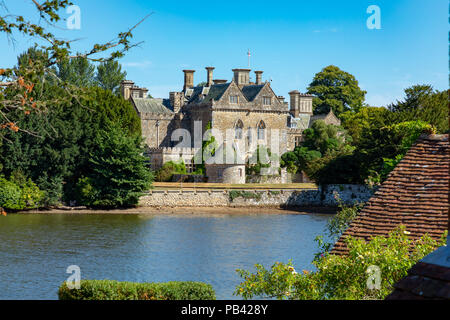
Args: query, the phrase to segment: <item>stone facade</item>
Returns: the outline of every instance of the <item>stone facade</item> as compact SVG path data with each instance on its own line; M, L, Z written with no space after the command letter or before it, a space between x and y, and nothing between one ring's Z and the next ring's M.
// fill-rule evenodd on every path
M169 99L152 99L144 97L148 89L136 87L132 81L122 81L121 90L124 97L132 101L141 120L143 134L153 168L157 168L167 161L181 159L188 163L187 157L195 153L190 151L181 157L178 148L188 149L201 148L202 139L209 123L217 143L232 145L243 157L245 162L251 157L259 146L267 146L275 157L293 149L301 142L303 130L307 129L314 120L312 109L313 96L294 91L290 93L291 106L286 102L284 97L276 95L272 89L270 82L263 82L263 71L255 71L256 82L250 82L250 69L233 69L233 77L230 83L225 80L213 80L214 67L207 67L207 81L205 86L194 86L194 70L184 70L184 83L182 92L169 92ZM218 182L222 176L224 180L245 182L245 169L243 177L230 178L225 174L218 174L217 168L209 168L212 179ZM238 174L239 167L221 168ZM332 115L327 115L324 121L335 121ZM273 171L277 170L278 162L272 161ZM167 155L170 149L173 156Z

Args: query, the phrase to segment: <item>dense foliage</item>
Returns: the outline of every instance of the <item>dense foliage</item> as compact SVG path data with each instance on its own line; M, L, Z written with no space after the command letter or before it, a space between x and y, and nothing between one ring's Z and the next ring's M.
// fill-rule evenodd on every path
M142 194L150 188L153 178L152 174L146 166L147 159L142 155L143 151L141 147L142 139L139 135L131 136L124 135L122 129L117 127L112 127L107 130L101 130L96 137L94 143L96 147L91 153L89 160L89 166L86 174L86 178L82 178L78 181L77 188L77 200L81 203L88 206L108 208L132 206L137 205Z
M321 72L317 73L308 88L308 93L316 96L313 101L314 114L328 113L331 109L337 116L346 111L358 111L364 104L366 92L360 89L358 82L354 76L342 70L335 66L331 65L324 68Z
M247 299L258 297L268 297L280 299L331 300L340 299L358 300L375 299L383 299L393 291L393 285L407 275L408 270L420 260L440 246L445 245L445 237L439 243L427 235L416 241L409 238L406 229L402 226L389 233L388 237L378 236L367 242L349 237L346 241L349 251L348 255L342 256L328 254L312 262L317 270L313 272L304 271L300 273L296 272L291 262L287 263L276 263L269 270L260 265L256 265L256 274L241 269L237 271L244 280L237 288L235 294Z
M304 142L292 152L282 155L281 165L287 168L289 172L294 173L302 171L318 184L357 184L366 183L370 185L377 185L383 182L399 162L421 134L444 133L449 132L448 113L448 91L439 92L427 85L418 85L405 89L405 98L385 108L363 106L349 110L340 114L345 135L344 143L337 143L327 131L343 130L332 126L320 125L323 129L315 128L320 121L316 121L312 129L304 130Z
M186 166L183 160L179 161L181 162L176 162L172 161L166 162L160 169L156 171L155 176L155 180L159 182L171 182L174 174L187 174L186 167Z
M294 173L303 171L311 178L318 182L322 182L321 173L330 163L337 158L346 156L352 153L354 149L351 145L351 137L347 135L346 131L341 128L334 125L327 125L323 120L319 120L313 123L311 128L304 131L304 140L301 146L296 147L293 152L288 152L282 155L280 163L281 167L286 168L289 172ZM334 178L336 174L324 177L328 180ZM345 173L339 170L339 173L345 174ZM330 180L329 183L335 183Z
M120 135L130 140L128 153L124 152L121 156L126 158L122 160L125 165L130 154L139 154L143 152L139 141L141 133L140 120L131 103L111 92L98 87L80 88L79 97L67 97L65 85L61 86L54 81L37 82L37 90L29 93L30 97L36 100L45 100L52 101L52 106L44 113L27 113L20 110L10 110L8 116L20 123L21 130L17 132L9 130L3 133L3 142L0 146L0 150L4 156L0 158L0 166L4 175L9 176L16 171L22 172L27 178L32 180L44 193L42 205L49 206L74 200L83 205L92 205L100 200L95 196L95 202L87 201L87 197L80 196L79 189L80 178L86 183L86 178L92 175L93 160L102 156L97 153L105 150L101 136L116 137ZM45 62L47 55L43 52L32 48L18 57L18 66L31 59ZM75 83L83 83L83 79L76 80L79 75L76 66L83 66L87 64L72 62L64 71L64 78ZM136 201L126 197L114 203L130 204ZM143 175L144 181L136 181L136 184L148 184L148 175ZM142 169L142 162L138 161L134 167L138 171ZM101 165L107 165L111 159L102 158ZM111 174L120 176L122 168L117 168L117 172L112 171ZM80 73L80 77L84 78L86 73ZM84 60L80 58L71 61Z
M14 210L35 209L40 207L42 203L42 199L44 198L44 193L29 179L25 179L23 175L16 171L9 180L1 176L0 177L0 208L8 210Z
M199 282L178 282L156 283L143 283L121 282L106 280L81 280L81 289L69 289L65 281L59 289L58 294L60 300L216 300L215 292L211 285Z

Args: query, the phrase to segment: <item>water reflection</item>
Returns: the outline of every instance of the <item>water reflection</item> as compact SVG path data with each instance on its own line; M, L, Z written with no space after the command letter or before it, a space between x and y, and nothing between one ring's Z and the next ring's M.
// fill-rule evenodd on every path
M177 216L117 215L11 215L0 218L0 299L57 299L57 287L69 276L65 272L68 265L79 265L84 279L112 279L122 281L151 282L180 281L203 281L213 284L219 299L232 299L234 289L241 280L234 271L238 268L251 269L256 262L269 266L278 261L287 261L292 258L298 269L312 269L310 263L316 248L313 238L322 233L329 215L257 215L245 216L227 215Z

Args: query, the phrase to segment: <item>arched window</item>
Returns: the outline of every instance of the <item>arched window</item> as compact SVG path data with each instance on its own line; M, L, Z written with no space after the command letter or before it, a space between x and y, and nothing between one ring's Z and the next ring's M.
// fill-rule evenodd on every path
M235 128L235 139L239 139L239 140L243 138L243 130L244 126L242 121L240 120L239 119L236 123Z
M259 140L264 140L265 138L265 134L266 126L263 120L262 122L262 119L258 125L257 131L258 139Z

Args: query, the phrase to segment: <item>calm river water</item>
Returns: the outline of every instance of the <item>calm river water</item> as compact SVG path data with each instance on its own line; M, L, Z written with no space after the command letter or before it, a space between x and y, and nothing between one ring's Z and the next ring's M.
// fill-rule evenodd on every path
M168 216L130 215L10 215L0 218L0 299L57 299L57 288L70 275L65 272L69 265L80 265L82 279L109 279L123 281L147 282L186 281L202 281L212 284L219 299L237 299L233 295L234 289L241 281L235 270L240 268L253 270L254 264L261 263L267 267L278 261L286 262L292 258L297 270L312 269L311 261L317 248L314 238L322 233L329 215L260 215L210 215L192 216L172 215Z

